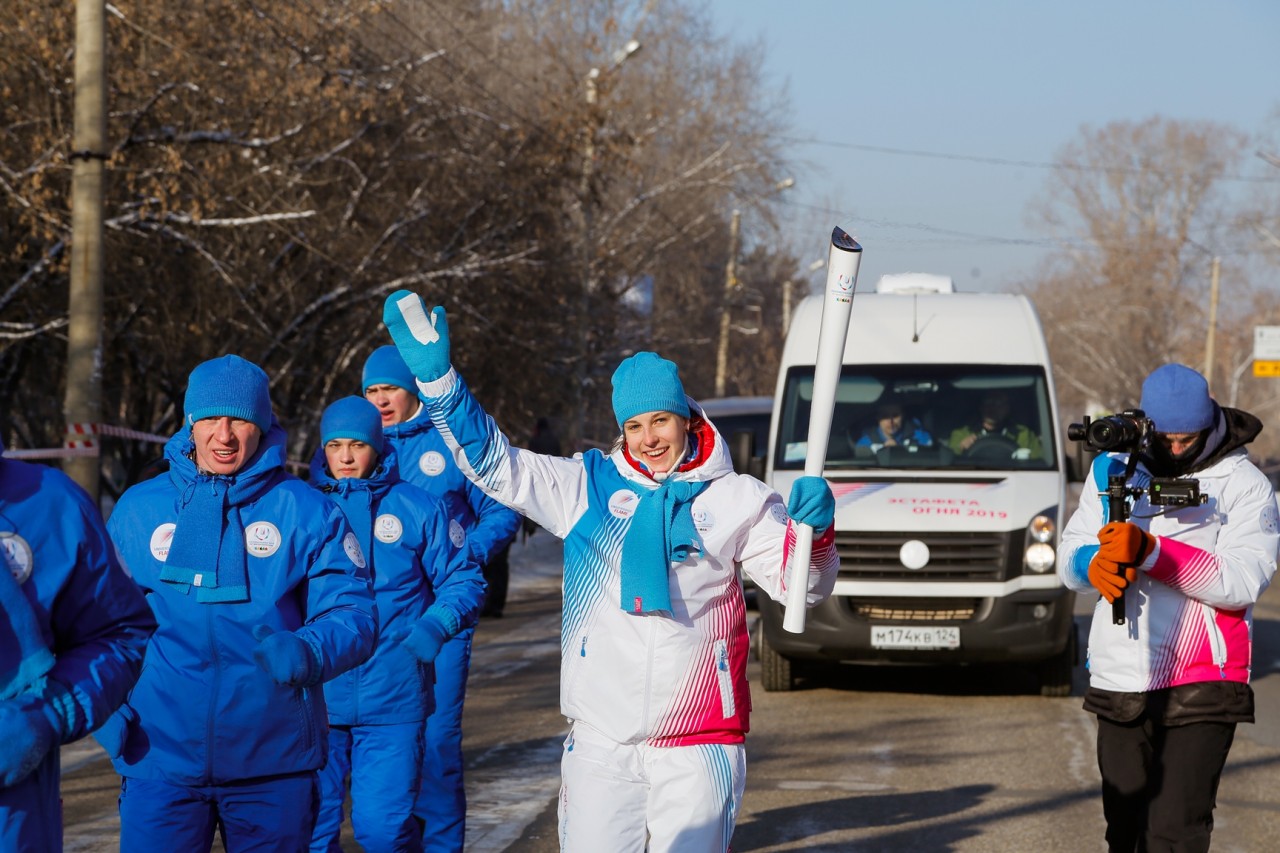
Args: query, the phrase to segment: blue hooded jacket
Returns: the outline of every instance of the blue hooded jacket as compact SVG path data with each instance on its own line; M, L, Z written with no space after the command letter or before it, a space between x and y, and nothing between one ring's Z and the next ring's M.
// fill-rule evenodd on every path
M46 658L36 682L6 684L4 693L19 702L43 684L54 686L70 701L62 743L75 741L98 727L119 706L138 677L148 636L156 624L141 594L118 563L101 518L90 497L59 470L0 457L0 571L13 572L17 592L35 619L27 623L38 636L14 638L9 620L0 617L0 644L6 657L16 647L38 648ZM56 818L59 752L55 744L35 771L11 787L0 789L0 850L61 850L61 822ZM42 802L46 791L51 779L53 802ZM18 681L27 682L28 669Z
M323 446L317 452L310 465L311 483L344 511L353 527L364 517L371 523L370 531L355 530L358 537L372 546L368 549L377 611L379 640L369 660L323 685L331 725L372 725L417 722L426 719L432 709L433 665L421 663L400 644L385 639L409 628L428 611L448 610L461 631L475 624L485 591L481 568L470 558L462 525L448 514L443 500L399 479L393 448L388 443L376 470L368 479L334 479L328 471Z
M120 775L186 785L219 784L256 777L311 771L322 766L327 758L327 717L320 687L296 688L276 684L254 660L256 625L295 633L317 654L325 681L363 662L372 652L376 630L373 597L365 562L353 533L339 509L308 485L284 470L285 431L275 421L244 468L228 478L199 473L192 459L194 446L188 425L165 445L171 472L134 486L121 497L108 523L110 534L155 614L159 627L149 643L141 677L127 701L138 717L129 727L122 755L112 762ZM181 508L193 489L220 486L242 495L227 511L224 525L238 517L245 531L248 601L199 602L196 588L160 580Z
M499 552L512 542L520 526L520 515L487 495L466 477L453 461L450 450L423 409L413 419L397 425L383 427L384 439L392 444L396 452L402 479L443 499L452 516L462 522L468 533L468 548L476 562L485 566Z

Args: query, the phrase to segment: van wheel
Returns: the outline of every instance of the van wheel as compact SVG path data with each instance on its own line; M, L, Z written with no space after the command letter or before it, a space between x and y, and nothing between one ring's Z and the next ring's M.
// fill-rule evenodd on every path
M761 682L765 692L782 692L791 691L795 685L795 668L792 661L778 653L767 641L763 627L759 629L758 652L761 668Z
M1037 669L1040 685L1040 695L1048 697L1061 697L1069 695L1071 691L1073 673L1077 660L1077 627L1073 623L1068 641L1062 652L1038 664Z

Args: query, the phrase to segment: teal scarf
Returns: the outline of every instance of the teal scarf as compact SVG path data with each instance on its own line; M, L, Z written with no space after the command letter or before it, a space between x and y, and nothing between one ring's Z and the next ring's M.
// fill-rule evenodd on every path
M659 611L672 612L668 575L671 562L684 562L693 552L701 556L703 545L692 520L691 505L695 497L707 486L707 482L691 482L667 479L655 490L636 489L639 500L623 542L621 556L621 609L635 613Z

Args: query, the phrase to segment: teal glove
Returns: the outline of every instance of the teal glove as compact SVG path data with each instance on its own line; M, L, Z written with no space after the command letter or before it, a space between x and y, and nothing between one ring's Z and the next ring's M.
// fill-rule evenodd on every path
M61 738L42 708L43 702L37 697L28 694L0 704L0 789L13 786L28 776L39 764Z
M411 629L402 629L389 638L405 647L418 661L429 664L434 661L444 644L457 633L457 620L447 611L427 611L414 625Z
M383 320L402 357L417 379L425 383L435 381L448 373L450 366L450 344L444 308L436 305L428 318L423 299L407 290L400 290L388 296L384 303Z
M135 710L129 705L125 704L109 717L94 733L95 738L110 758L117 759L122 755L128 736L130 725L138 721L138 716Z
M253 637L260 642L253 654L255 661L275 682L283 686L298 687L310 687L320 682L323 669L317 656L306 642L291 632L278 632L263 623L253 629Z
M835 502L834 497L829 486L823 478L815 476L803 476L795 480L787 506L788 513L794 522L810 525L818 536L822 535L834 522Z

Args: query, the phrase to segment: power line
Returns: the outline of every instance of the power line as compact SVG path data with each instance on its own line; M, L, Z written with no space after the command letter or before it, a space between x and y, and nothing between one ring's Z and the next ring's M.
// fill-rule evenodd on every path
M1060 171L1060 170L1130 174L1145 174L1153 171L1126 166L1087 166L983 156L890 147L821 139L813 137L804 138L787 136L776 136L779 141L791 144L811 145L911 157L982 163L988 165ZM1280 182L1280 177L1233 175L1218 176L1220 180L1254 183L1271 183Z

